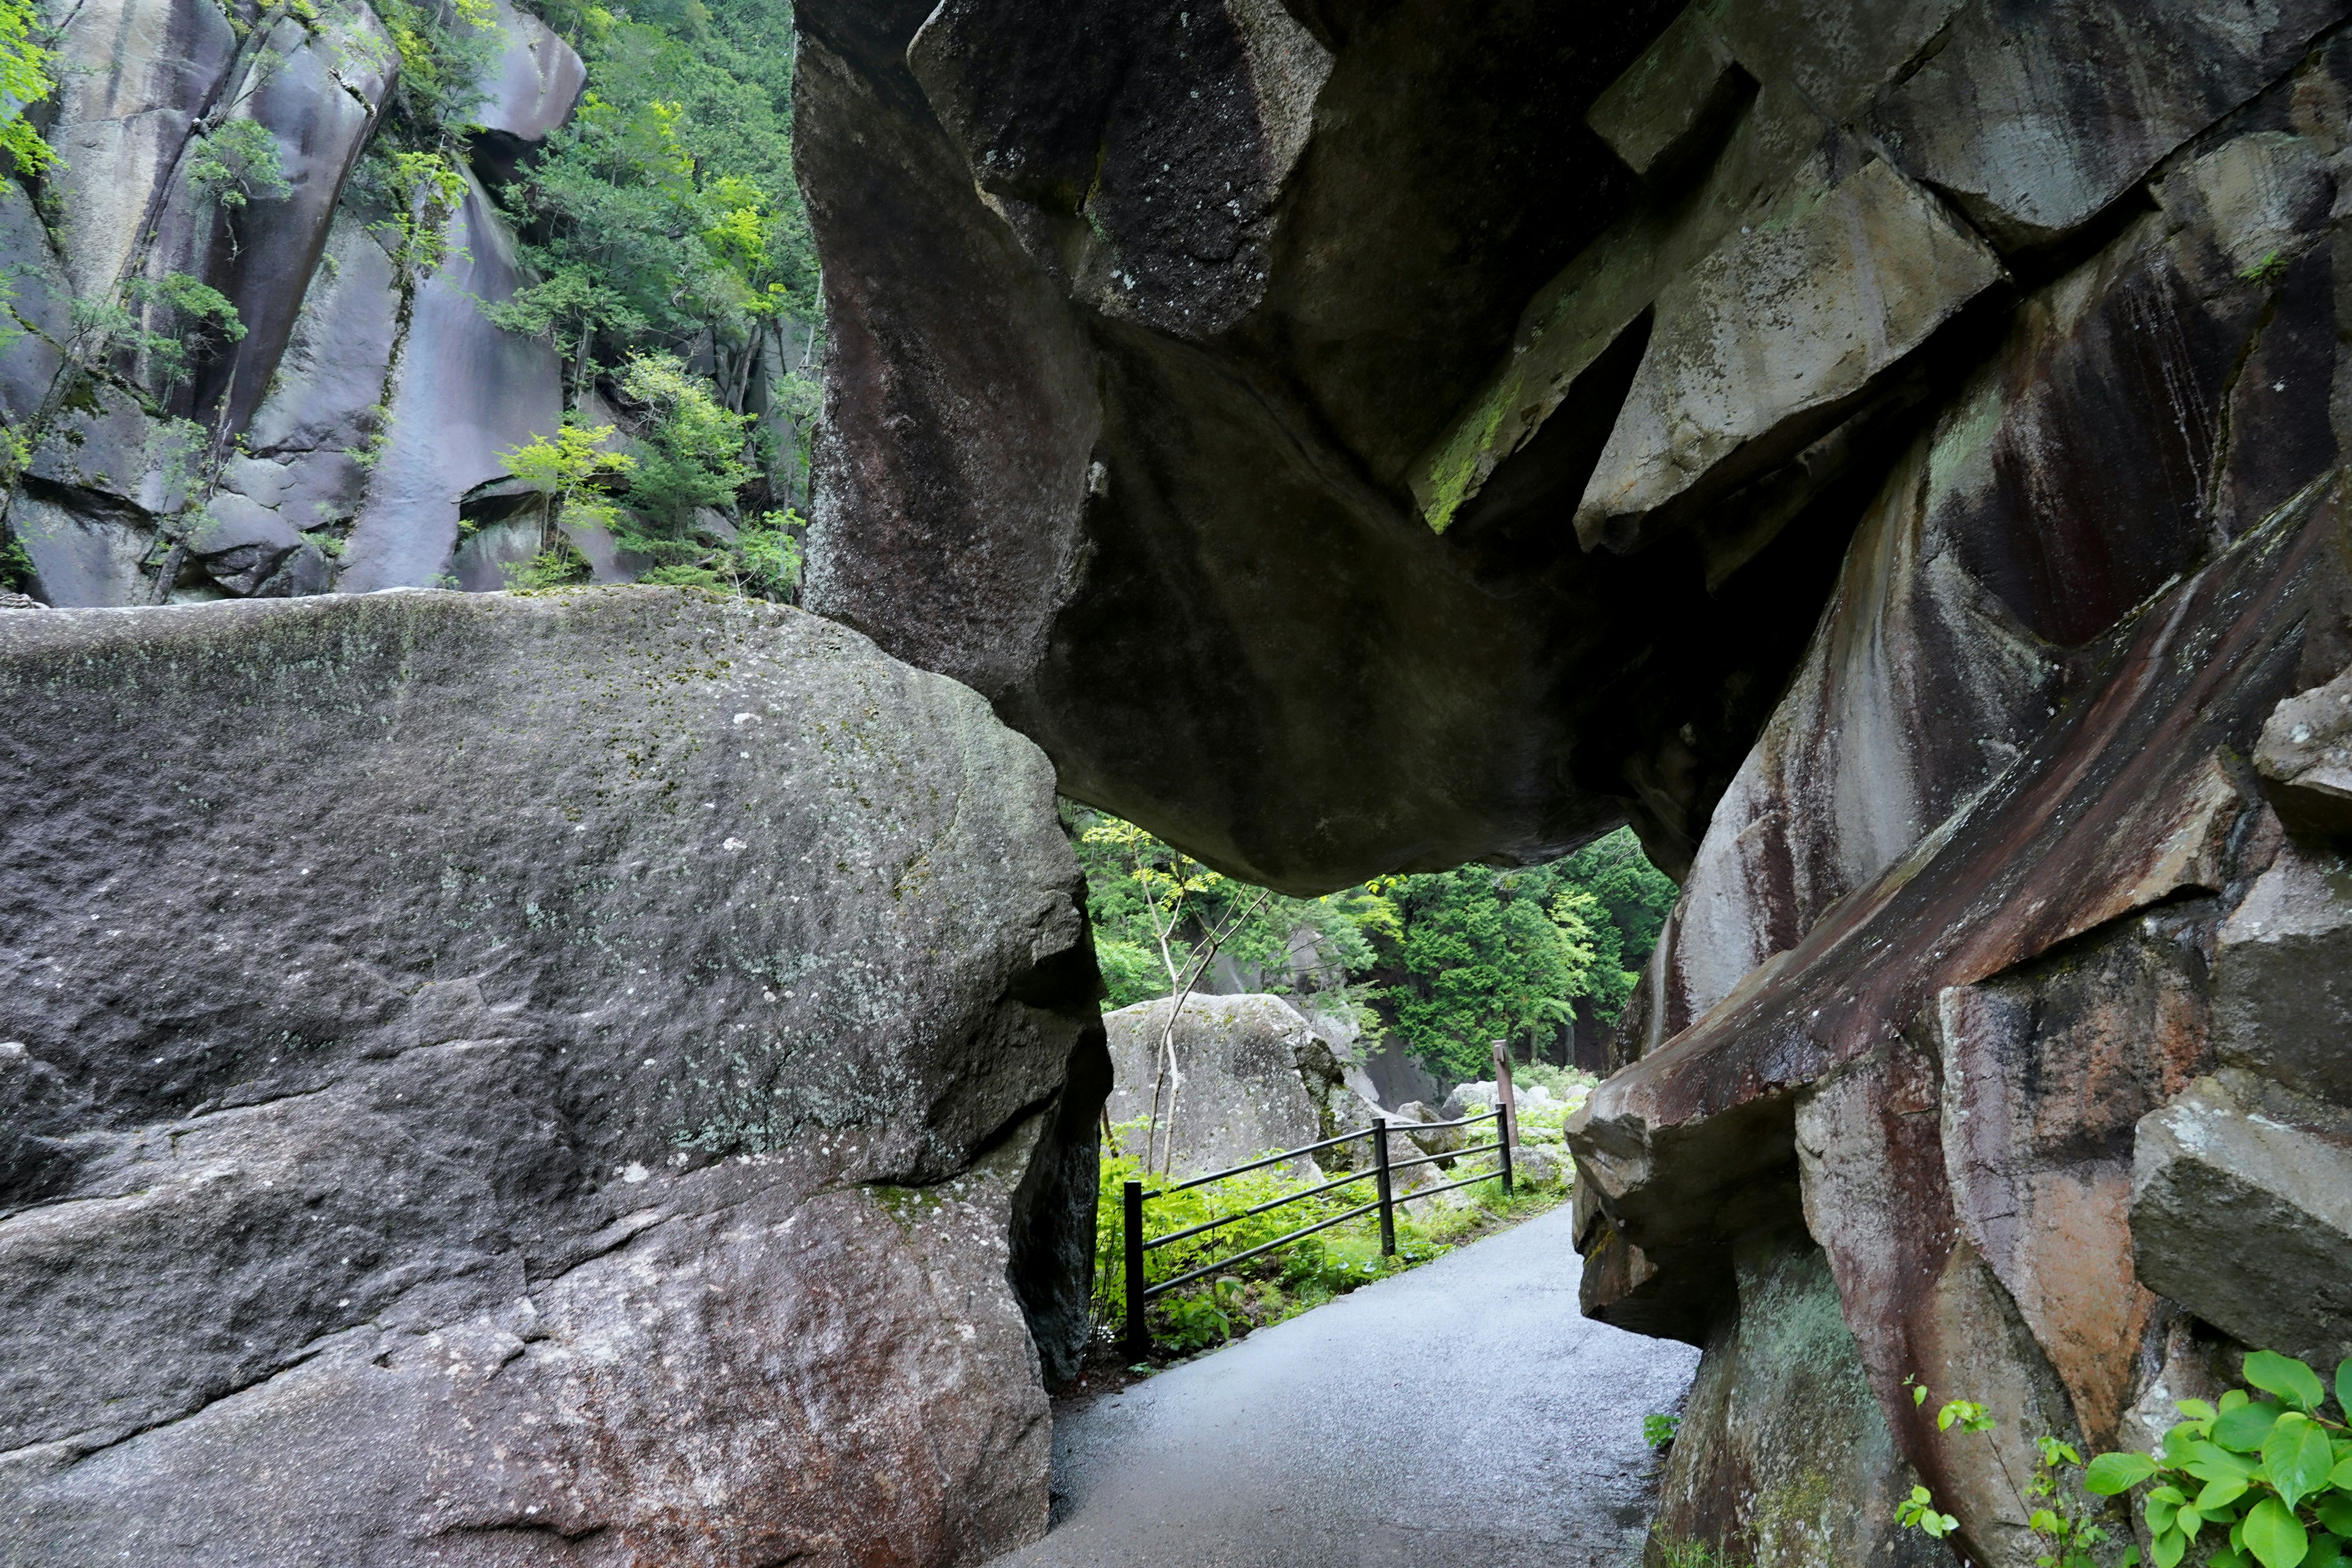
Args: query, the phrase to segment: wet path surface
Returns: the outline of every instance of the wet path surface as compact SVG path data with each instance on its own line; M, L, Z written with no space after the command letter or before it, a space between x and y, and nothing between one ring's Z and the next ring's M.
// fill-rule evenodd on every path
M1697 1360L1691 1347L1630 1335L1580 1317L1570 1210L1565 1206L1064 1416L1055 1429L1056 1526L1043 1542L1002 1561L1005 1568L1589 1568L1637 1563L1655 1487L1640 1419L1677 1401Z

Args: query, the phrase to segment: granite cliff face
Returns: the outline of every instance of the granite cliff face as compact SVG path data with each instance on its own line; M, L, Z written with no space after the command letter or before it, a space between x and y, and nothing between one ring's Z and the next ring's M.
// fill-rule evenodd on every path
M59 159L39 183L0 182L0 257L14 269L19 332L0 351L0 416L30 449L7 518L33 566L36 594L54 605L149 605L172 597L273 596L440 584L459 574L459 502L471 488L505 477L494 455L560 423L562 387L551 347L498 330L476 303L505 300L521 282L513 243L476 172L499 173L567 117L583 82L579 58L534 18L495 0L500 50L478 113L484 128L455 201L406 200L421 244L397 233L401 195L354 191L353 181L398 69L399 50L364 3L316 9L101 0L61 9L50 139ZM243 131L273 143L289 194L238 201L205 149ZM214 289L237 312L235 342L158 288L177 278ZM178 342L184 363L169 364L137 334Z
M1775 1564L1930 1562L1944 1552L1893 1527L1894 1500L1924 1479L1984 1563L2031 1561L2021 1481L2037 1436L2139 1443L2246 1344L2334 1358L2352 1347L2344 984L2351 717L2341 280L2352 182L2352 41L2342 4L1705 0L1688 8L1347 2L1064 8L1032 0L872 7L805 0L801 137L835 327L812 602L978 688L1055 758L1066 787L1236 871L1302 890L1474 856L1535 858L1628 818L1685 887L1616 1065L1575 1129L1588 1312L1706 1347L1662 1523ZM1958 1445L1910 1402L1906 1378L1992 1408L1999 1437Z
M12 1563L978 1563L1043 1533L1051 1444L1043 1378L1067 1376L1086 1336L1097 1117L1109 1081L1077 865L1056 824L1047 763L962 687L889 660L857 635L795 611L638 587L534 599L414 593L0 616L0 1559Z

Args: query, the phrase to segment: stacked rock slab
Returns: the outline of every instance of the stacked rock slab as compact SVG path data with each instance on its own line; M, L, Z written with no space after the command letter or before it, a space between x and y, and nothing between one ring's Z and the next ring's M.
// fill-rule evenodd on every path
M1047 1517L1048 1413L1040 1375L1065 1375L1084 1340L1097 1116L1108 1082L1077 868L1054 817L1051 769L966 689L893 662L856 634L794 611L625 587L531 599L421 593L0 616L0 1560L39 1564L977 1563L1037 1537Z
M2211 1384L2230 1340L2328 1358L2352 1344L2352 1302L2343 1298L2347 1191L2331 949L2343 889L2331 886L2333 687L2348 657L2335 271L2352 58L2324 7L2221 40L2211 16L2067 5L2016 13L1958 7L1932 53L1853 110L1897 165L1939 192L2002 258L2015 302L1964 377L1937 389L1861 520L1811 649L1707 826L1624 1070L1603 1086L1577 1126L1589 1312L1709 1346L1701 1386L1743 1375L1759 1308L1743 1259L1772 1236L1821 1249L1896 1459L1850 1449L1824 1472L1851 1496L1875 1496L1890 1462L1925 1480L1983 1560L2028 1562L2033 1437L2109 1447L2161 1430L2172 1392ZM1876 1561L1908 1548L1883 1514L1843 1552L1783 1550L1769 1487L1694 1482L1756 1436L1732 1406L1706 1405L1669 1490L1666 1530L1751 1543L1760 1562ZM2078 57L2095 44L2150 62L2146 72L2098 73L2099 92L2147 95L2118 131L2102 101L2041 100L2020 59ZM1906 1379L1990 1406L1996 1431L1957 1442L1905 1393Z
M2332 1358L2347 1341L2344 994L2352 763L2341 283L2352 169L2352 42L2340 0L2244 7L2100 0L1705 0L1682 11L1328 3L1091 12L1083 37L1036 0L881 9L810 3L800 137L836 322L817 597L917 661L966 677L1055 756L1066 785L1229 868L1303 890L1473 857L1533 858L1626 816L1685 887L1605 1083L1574 1129L1588 1311L1707 1347L1660 1523L1764 1564L1919 1561L1892 1502L1927 1483L1979 1562L2029 1563L2032 1439L2140 1443L2252 1342ZM1995 1434L1943 1435L1905 1381L1988 1405ZM2243 1277L2254 1252L2290 1276L2272 1289ZM1083 57L1092 87L1053 99Z

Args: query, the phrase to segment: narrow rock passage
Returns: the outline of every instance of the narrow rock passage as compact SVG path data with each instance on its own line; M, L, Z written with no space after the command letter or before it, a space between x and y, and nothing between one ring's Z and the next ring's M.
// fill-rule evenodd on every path
M1044 1542L1002 1561L1003 1568L1150 1564L1156 1568L1609 1568L1637 1563L1653 1501L1654 1465L1640 1432L1643 1414L1670 1408L1688 1384L1697 1352L1679 1343L1641 1338L1580 1317L1570 1210L1562 1208L1274 1328L1060 1419L1054 1442L1058 1523Z

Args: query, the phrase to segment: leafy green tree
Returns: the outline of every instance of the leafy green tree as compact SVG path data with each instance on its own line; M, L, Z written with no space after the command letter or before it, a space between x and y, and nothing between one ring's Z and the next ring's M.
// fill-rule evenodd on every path
M241 209L253 201L283 200L293 193L286 175L277 137L267 126L254 120L232 120L194 139L187 165L190 181L205 199L229 210Z
M1403 934L1397 947L1402 982L1388 991L1397 1029L1410 1049L1457 1078L1478 1078L1490 1059L1490 1041L1509 1040L1569 1016L1575 998L1590 992L1595 959L1582 902L1546 899L1552 878L1501 873L1479 865L1405 878L1395 897L1403 915Z
M530 563L507 572L515 586L527 589L550 587L585 579L588 563L562 529L565 522L609 527L618 514L603 492L604 486L626 475L635 466L633 457L608 448L614 429L610 426L588 427L568 417L553 440L541 435L499 456L509 474L541 497L539 551Z
M26 117L28 110L54 91L53 54L42 45L45 32L33 0L0 0L0 150L9 153L19 174L39 174L56 160L54 152Z
M749 417L721 407L707 381L688 375L676 355L656 353L631 359L618 376L622 394L649 412L646 447L631 486L631 503L673 538L691 527L697 509L731 506L739 489L755 475L745 458Z

